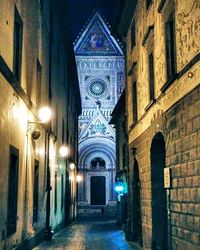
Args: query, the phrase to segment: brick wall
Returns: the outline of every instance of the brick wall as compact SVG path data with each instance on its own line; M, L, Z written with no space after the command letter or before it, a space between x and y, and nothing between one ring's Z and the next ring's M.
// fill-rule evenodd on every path
M171 215L172 237L172 243L173 249L200 249L200 191L199 183L200 185L200 87L197 88L176 104L166 112L166 133L168 142L166 159L167 161L167 166L171 166L172 180L171 199L170 203Z
M157 112L151 122L151 126L134 141L129 145L130 159L129 191L130 189L129 202L130 205L129 210L131 224L130 229L130 234L133 233L134 224L132 212L133 210L133 194L132 185L133 177L134 157L132 153L132 148L136 148L135 158L138 162L141 185L141 203L142 227L143 249L152 249L152 207L151 184L151 158L150 153L152 140L156 132L161 131L165 137L166 153L166 167L171 167L171 186L169 198L169 204L171 215L171 236L172 249L177 250L183 250L200 249L200 190L199 186L200 180L200 96L200 87L196 88L173 106L164 114Z
M140 137L138 137L136 141L129 146L130 156L130 170L129 187L130 193L129 198L130 210L129 215L130 213L131 229L130 227L131 236L132 236L134 229L133 213L131 212L135 209L133 209L133 190L132 185L133 179L134 157L131 151L133 147L136 148L136 159L138 163L141 186L140 194L141 196L141 204L142 226L142 236L143 246L148 249L149 248L150 250L151 246L151 241L152 241L151 237L152 225L151 216L152 212L151 207L151 182L150 175L151 177L150 166L150 149L149 151L150 145L149 146L150 138L150 132L148 128Z

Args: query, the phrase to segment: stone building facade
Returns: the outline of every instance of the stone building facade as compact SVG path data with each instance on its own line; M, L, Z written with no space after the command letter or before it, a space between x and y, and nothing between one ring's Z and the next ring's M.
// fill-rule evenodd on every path
M75 217L75 206L76 182L69 184L69 175L77 174L75 170L71 171L68 167L69 162L57 155L61 145L70 144L70 160L77 164L77 156L76 152L77 142L77 121L78 115L81 110L80 101L80 95L72 46L66 48L65 44L69 44L63 38L61 31L68 28L61 26L57 11L62 7L59 1L45 1L2 0L0 11L0 35L1 39L0 48L0 138L1 142L0 155L1 172L0 177L0 195L1 199L0 210L0 249L30 249L41 240L44 239L45 233L47 238L51 237L51 230L56 230ZM41 124L38 115L38 109L43 106L49 106L52 110L52 118L49 124Z
M117 224L124 228L125 224L126 224L127 214L127 185L129 168L128 159L128 143L126 130L126 126L125 103L125 89L124 89L111 115L112 117L110 121L110 124L114 124L114 127L116 131L116 170L115 185L115 189L120 189L117 193Z
M199 83L200 71L200 23L199 19L200 3L196 0L185 1L161 0L143 0L131 1L121 1L119 19L118 31L122 36L126 44L126 102L127 127L129 150L129 217L127 221L127 236L136 243L136 247L146 249L176 249L195 250L200 249L200 181L200 126L200 87Z
M81 35L77 40L74 47L78 71L79 83L81 92L82 108L82 113L79 119L79 170L84 179L79 185L79 210L80 214L86 214L90 212L98 212L102 208L111 206L115 204L114 189L113 189L115 174L115 132L113 128L109 123L111 113L122 91L124 83L124 58L122 50L115 39L111 35L107 25L99 13L95 12Z

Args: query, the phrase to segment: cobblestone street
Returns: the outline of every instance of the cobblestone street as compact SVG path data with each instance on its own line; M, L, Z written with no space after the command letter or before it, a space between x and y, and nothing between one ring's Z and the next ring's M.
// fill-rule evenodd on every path
M44 242L33 249L35 250L54 249L58 250L62 249L69 250L125 250L130 250L134 248L126 242L124 236L124 232L118 229L114 220L91 220L89 221L82 221L72 225L54 235L52 241L48 242Z

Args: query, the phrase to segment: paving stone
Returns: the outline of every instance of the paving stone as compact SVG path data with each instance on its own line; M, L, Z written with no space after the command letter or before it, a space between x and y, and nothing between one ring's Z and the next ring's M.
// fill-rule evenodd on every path
M123 231L117 228L116 221L112 220L100 219L95 219L86 221L82 220L66 228L54 235L52 241L48 242L44 242L33 249L36 250L44 250L46 249L59 250L110 250L108 249L117 250L129 250L134 249L125 239Z

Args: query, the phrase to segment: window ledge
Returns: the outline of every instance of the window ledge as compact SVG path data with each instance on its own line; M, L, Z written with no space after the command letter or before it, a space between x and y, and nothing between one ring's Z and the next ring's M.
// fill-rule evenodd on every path
M147 7L146 10L149 14L150 9L152 8L153 2L152 0L148 7L146 6Z
M134 121L129 127L129 133L130 131L130 130L134 128L138 122L139 121Z
M145 108L145 111L148 111L152 105L156 102L156 99L151 99L149 103Z
M150 25L152 26L148 26L147 30L142 41L142 46L144 46L147 40L150 33L154 28L154 25Z
M167 79L167 81L162 87L160 90L162 91L160 92L165 92L172 84L178 77L178 73L176 73L172 76L171 77L168 81Z
M133 62L130 67L128 71L128 75L129 77L132 73L134 69L137 64L137 62Z
M165 4L166 0L161 0L157 9L158 13L162 13L161 12Z

